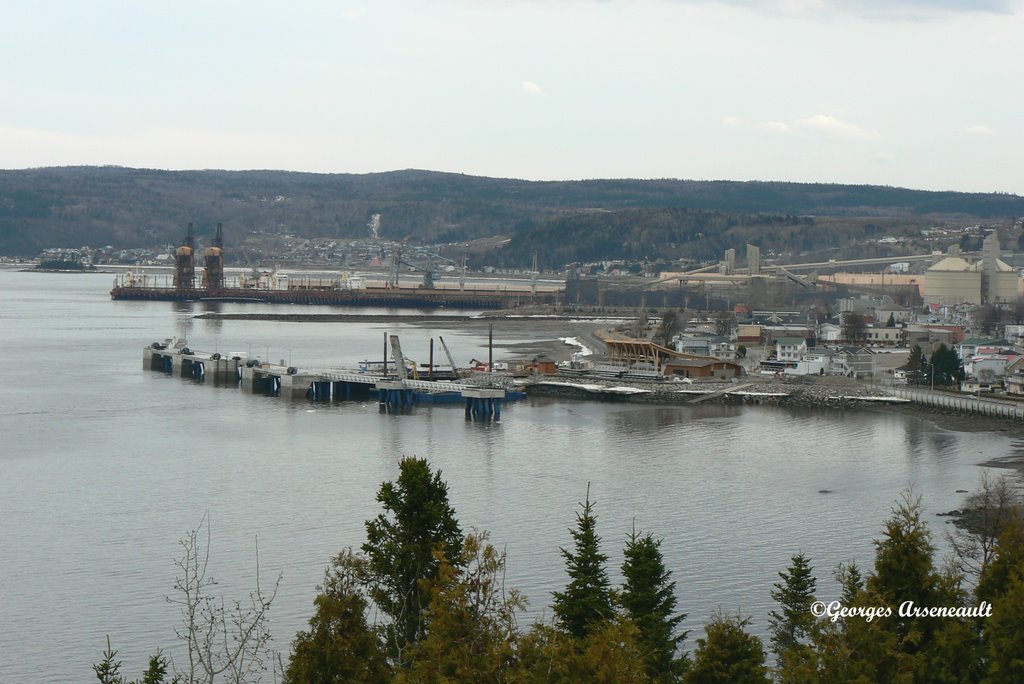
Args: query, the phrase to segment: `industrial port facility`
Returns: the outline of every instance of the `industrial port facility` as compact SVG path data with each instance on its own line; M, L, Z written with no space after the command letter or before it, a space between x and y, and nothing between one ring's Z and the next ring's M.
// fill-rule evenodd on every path
M172 282L137 273L126 273L115 278L111 298L117 300L196 301L204 300L276 303L423 308L445 307L475 309L496 309L511 308L524 304L555 304L562 298L560 291L538 291L535 285L523 288L466 286L462 277L457 288L436 286L431 276L419 287L400 286L397 277L402 265L399 254L394 255L392 269L393 276L385 287L369 287L363 279L346 274L328 278L255 275L231 278L225 277L223 229L219 223L212 246L203 251L203 272L197 281L196 264L197 251L193 226L190 222L186 239L174 252L174 274Z

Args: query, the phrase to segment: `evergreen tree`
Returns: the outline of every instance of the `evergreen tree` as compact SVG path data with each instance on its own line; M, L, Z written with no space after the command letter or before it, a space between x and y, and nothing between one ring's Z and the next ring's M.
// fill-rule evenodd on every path
M1007 593L1015 578L1024 577L1024 521L1015 516L1007 523L999 537L995 557L986 567L980 578L976 591L977 598L994 604L1000 598Z
M845 606L853 605L854 601L858 594L864 587L864 580L858 566L854 560L847 564L839 564L833 575L842 588L841 603Z
M399 673L393 683L458 681L465 682L501 682L515 666L517 646L520 638L516 625L516 613L525 607L525 600L515 589L506 592L504 586L505 556L488 543L486 532L472 532L465 538L461 563L453 564L438 551L440 566L427 616L428 635L410 648L411 669Z
M787 572L778 573L782 581L775 584L770 596L781 606L781 611L771 611L770 616L771 649L781 659L786 652L809 641L815 617L811 614L811 605L815 599L816 581L807 557L802 552L791 557L791 564Z
M677 627L686 618L685 614L675 614L675 582L671 581L671 571L666 569L660 548L661 540L656 540L649 534L641 536L634 530L625 546L622 570L625 581L618 601L639 631L639 645L644 656L646 672L653 681L662 682L677 681L686 663L686 659L675 657L680 643L686 638L686 632L675 635Z
M896 327L896 323L893 312L892 314L891 312L890 315L886 322L886 327L888 327L892 328Z
M1024 681L1024 659L1020 654L1024 653L1024 523L1018 515L1014 515L1007 523L999 537L994 559L984 569L975 592L977 600L989 602L992 606L992 616L982 622L984 628L982 651L986 654L988 665L986 682L999 683Z
M150 658L148 666L141 679L128 681L120 673L122 662L116 659L117 651L112 649L108 636L107 641L107 648L103 653L104 659L98 664L94 664L93 669L97 679L102 684L164 684L168 666L168 659L159 651ZM180 684L181 680L179 676L174 676L169 684Z
M931 370L934 374L934 381L936 385L949 386L962 381L965 377L962 362L956 352L942 344L933 354L930 362Z
M517 667L500 681L528 684L571 684L579 682L590 684L643 684L649 682L638 643L638 630L630 621L612 620L594 626L585 639L577 639L563 631L543 625L536 625L520 640L518 653L520 657Z
M930 381L928 364L924 356L923 351L919 345L915 345L911 350L907 362L900 368L907 371L908 381L913 384L921 384Z
M1024 577L1019 573L1015 573L1010 580L1003 595L993 605L992 616L986 622L986 638L988 645L988 670L986 684L1019 684L1024 681Z
M705 627L706 637L697 640L697 646L692 665L683 680L686 684L732 684L742 682L746 684L766 684L770 681L765 663L765 652L761 640L745 631L750 619L742 619L738 616L730 617L718 615Z
M461 559L462 533L448 500L447 484L442 480L440 471L433 473L426 459L402 458L398 482L384 482L376 497L385 510L377 518L366 522L367 540L362 547L368 559L367 570L370 599L391 621L387 628L387 638L392 657L399 663L405 664L404 650L423 636L426 627L424 612L430 601L430 581L436 578L439 564L434 550L439 550L454 563Z
M297 684L347 682L369 684L387 679L389 672L377 633L368 625L366 618L367 601L361 590L361 579L365 574L365 559L358 556L349 549L339 554L325 573L325 581L314 601L315 613L309 622L309 631L299 631L293 644L293 651L284 679L285 684Z
M613 617L612 595L605 565L608 557L600 551L600 539L596 533L596 518L593 512L593 504L589 501L589 484L586 499L582 504L582 513L577 513L577 527L569 529L574 541L574 551L560 549L566 563L566 568L570 581L564 592L553 592L553 610L561 627L576 639L584 639L593 627Z
M931 534L921 517L921 500L907 491L902 494L901 501L892 511L892 516L884 524L882 540L875 540L876 554L874 574L867 581L868 590L886 601L885 605L896 607L905 601L911 600L918 606L942 605L930 602L935 598L939 577L934 570L933 561L934 548L931 542Z

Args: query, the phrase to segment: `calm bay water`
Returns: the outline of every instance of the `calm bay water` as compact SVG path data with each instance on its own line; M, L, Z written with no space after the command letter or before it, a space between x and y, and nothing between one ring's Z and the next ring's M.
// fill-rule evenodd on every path
M530 400L506 408L500 425L468 424L458 407L417 407L412 415L379 415L376 403L317 404L250 395L235 389L204 386L140 369L143 345L180 333L197 349L251 352L305 366L339 365L380 358L384 330L400 333L407 354L425 361L428 336L443 334L460 362L486 354L485 338L449 328L361 323L303 324L192 319L208 306L109 301L110 276L34 274L0 270L0 597L0 681L88 682L108 636L133 677L157 647L178 653L173 631L179 617L165 599L174 581L178 539L207 513L212 525L211 571L226 596L242 598L254 580L256 536L263 580L285 573L270 621L277 646L284 649L307 619L326 563L341 548L363 542L363 521L379 512L374 496L381 481L394 478L401 454L423 455L443 470L462 526L486 529L509 556L508 582L531 597L530 619L549 616L549 593L565 585L559 546L569 545L568 530L588 482L615 580L623 542L633 523L660 536L690 628L696 628L719 608L753 615L755 631L764 632L771 607L769 590L791 555L802 550L813 558L823 596L837 596L830 570L841 560L871 565L874 538L892 503L908 483L922 496L941 548L942 519L931 514L961 505L956 489L973 489L981 472L976 463L1005 454L1014 445L1001 434L944 432L928 421L881 413L796 412L767 407L666 407ZM294 307L221 304L219 311L297 311ZM497 325L495 337L516 342Z

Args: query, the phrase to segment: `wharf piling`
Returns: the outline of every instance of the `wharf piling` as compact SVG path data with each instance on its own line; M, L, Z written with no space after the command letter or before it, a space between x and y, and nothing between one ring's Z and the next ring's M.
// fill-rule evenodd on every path
M467 389L462 392L465 402L465 416L467 420L497 421L501 420L501 405L506 397L504 390L496 389Z
M376 386L378 393L379 404L381 411L403 410L410 409L415 402L415 391L411 388L407 387L402 381L377 382Z

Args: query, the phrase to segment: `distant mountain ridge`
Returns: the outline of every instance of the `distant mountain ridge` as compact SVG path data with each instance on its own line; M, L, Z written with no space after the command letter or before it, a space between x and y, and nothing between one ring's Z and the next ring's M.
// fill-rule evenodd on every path
M416 170L363 174L325 174L278 171L168 171L114 167L56 167L0 171L0 254L33 256L46 247L78 245L132 247L179 241L186 223L193 220L202 234L223 221L227 235L251 231L287 232L306 237L363 237L371 214L382 213L382 234L389 239L408 239L419 242L452 242L499 234L514 236L539 231L545 234L560 221L590 213L627 211L641 221L645 211L684 210L743 215L895 217L936 215L997 219L1024 216L1024 197L1008 194L923 191L881 186L726 181L644 180L525 181ZM585 236L586 227L575 226Z

